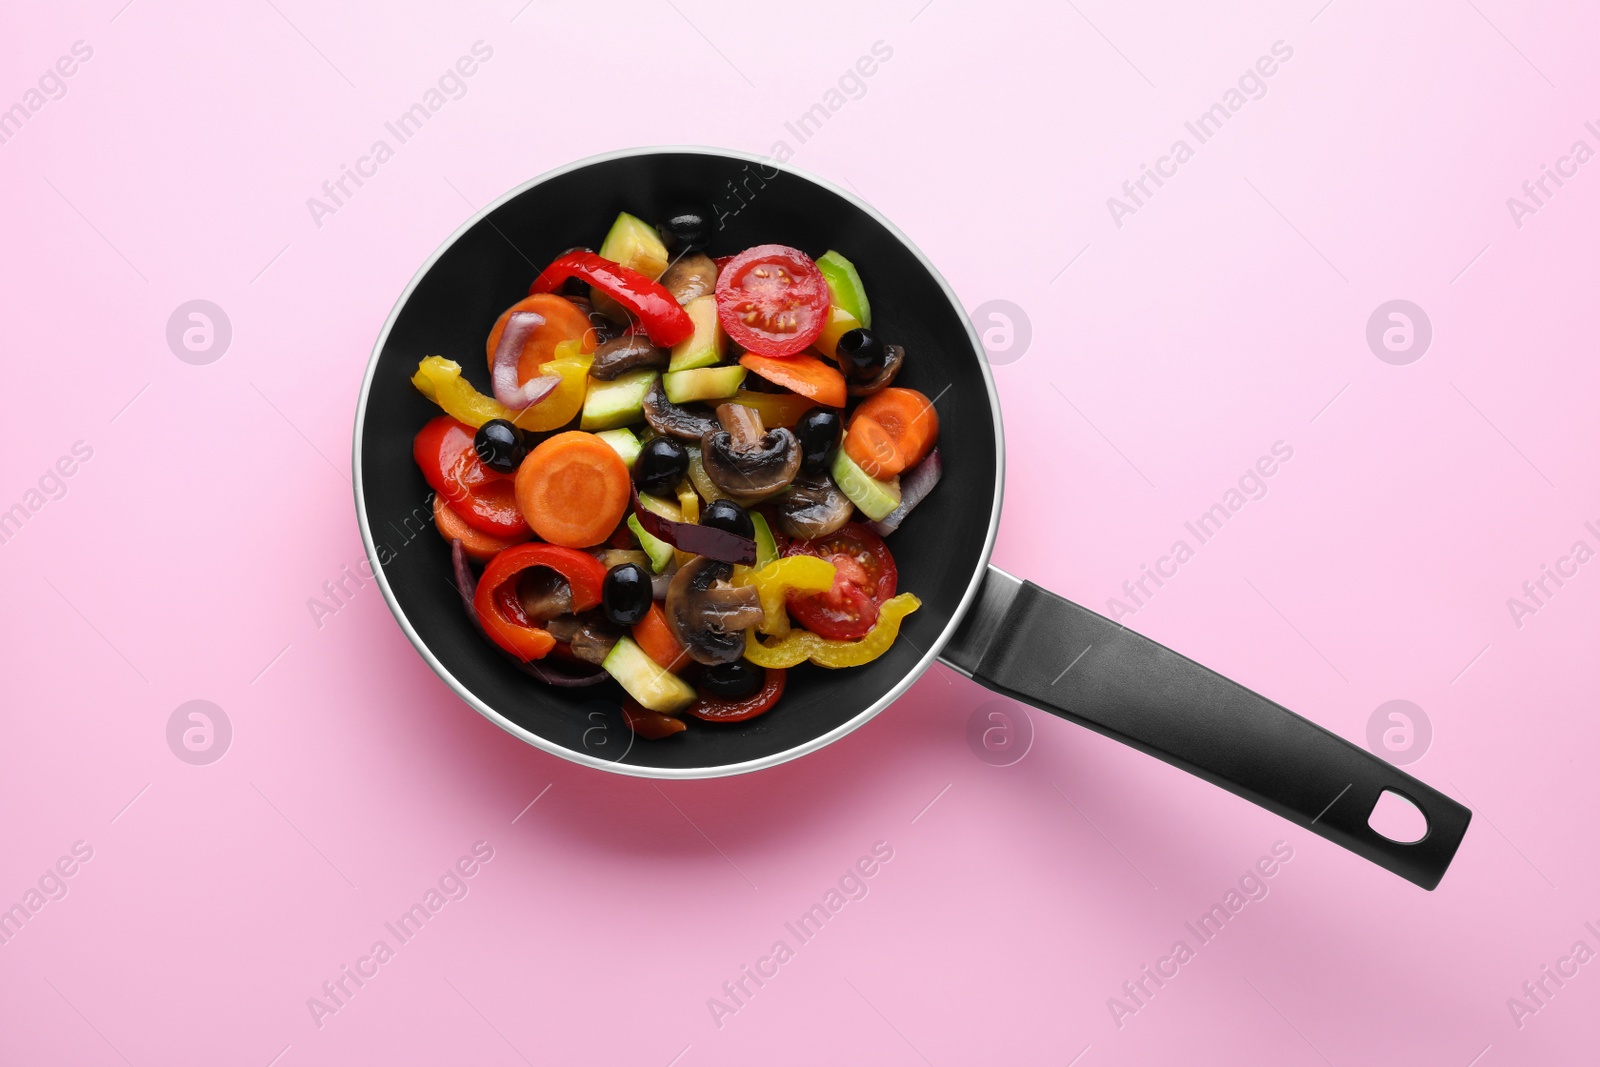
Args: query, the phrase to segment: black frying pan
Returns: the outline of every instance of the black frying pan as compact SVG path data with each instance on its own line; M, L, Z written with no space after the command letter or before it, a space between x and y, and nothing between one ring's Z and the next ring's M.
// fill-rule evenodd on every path
M757 770L813 751L860 726L905 691L936 657L991 689L1089 727L1218 784L1430 890L1437 885L1462 839L1471 813L1452 799L1263 697L1052 593L988 566L1001 504L1003 437L996 396L979 342L957 298L909 240L866 204L818 179L734 152L677 148L624 151L574 164L533 180L478 213L423 266L399 300L374 349L360 398L354 441L355 496L363 540L391 610L424 659L468 704L512 734L574 762L635 775L665 778L709 777ZM421 356L437 353L457 360L480 389L488 391L483 342L498 313L524 295L538 271L565 248L596 243L620 209L652 220L683 203L711 203L720 221L710 252L723 256L760 243L785 243L812 253L839 248L862 270L878 322L909 354L899 382L938 398L945 479L892 539L901 585L924 601L888 655L852 670L796 669L778 709L743 724L713 725L690 719L688 731L659 742L635 742L621 722L619 688L548 688L522 674L473 628L452 585L448 547L432 528L428 489L410 457L412 436L438 410L408 382ZM1373 831L1367 820L1384 789L1400 794L1419 807L1429 827L1421 841L1400 844Z

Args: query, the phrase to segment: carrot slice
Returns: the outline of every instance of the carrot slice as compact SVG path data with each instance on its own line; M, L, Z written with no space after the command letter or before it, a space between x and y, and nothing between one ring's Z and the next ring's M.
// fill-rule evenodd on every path
M629 471L617 452L593 433L569 430L546 439L526 457L516 472L515 490L518 506L536 534L550 543L574 549L601 544L609 537L631 502Z
M869 416L859 416L852 419L843 443L846 454L869 476L876 479L888 479L905 470L907 465L898 443L882 425Z
M924 458L936 442L939 428L937 412L924 394L909 388L889 387L869 397L857 408L845 437L844 446L847 455L873 478L886 478L899 474Z
M529 539L530 534L512 538L502 538L483 532L468 524L445 500L442 494L435 494L433 504L434 521L439 532L446 541L460 540L468 557L484 563L505 548Z
M740 359L741 365L771 382L789 389L824 406L845 407L847 395L845 378L838 369L812 356L802 354L786 357L768 357L746 352Z
M515 312L532 311L545 318L544 324L532 332L519 357L518 373L519 385L540 374L540 366L554 357L557 345L566 340L580 340L583 354L592 353L597 344L597 334L585 314L569 301L554 294L542 293L523 298L501 314L490 331L486 343L487 359L492 375L494 354L510 315Z
M686 666L689 660L687 653L672 632L660 603L653 601L646 616L632 627L633 639L647 655L661 667L670 671L677 671Z

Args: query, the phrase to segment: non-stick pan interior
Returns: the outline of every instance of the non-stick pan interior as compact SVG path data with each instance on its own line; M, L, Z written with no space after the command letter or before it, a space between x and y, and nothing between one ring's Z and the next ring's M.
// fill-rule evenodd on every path
M396 613L446 677L493 713L581 761L615 761L635 773L689 774L779 758L843 727L891 693L941 639L984 560L997 493L997 431L992 392L963 313L913 251L866 209L805 177L720 154L668 150L606 158L550 177L519 192L459 235L415 283L383 339L358 427L359 504ZM871 301L875 329L908 352L899 382L937 398L945 474L938 489L888 542L898 563L900 587L923 600L890 653L864 668L831 671L806 665L790 672L786 694L775 711L740 725L712 725L690 719L688 730L663 741L634 741L620 719L621 690L610 682L587 689L554 689L525 676L473 628L452 585L449 550L432 526L428 488L411 458L412 436L439 410L409 383L420 357L437 354L455 359L478 389L489 392L484 340L498 313L523 296L540 268L570 246L597 247L616 214L624 209L653 222L681 205L711 205L721 222L709 252L720 257L759 243L787 243L815 256L836 248L858 265Z

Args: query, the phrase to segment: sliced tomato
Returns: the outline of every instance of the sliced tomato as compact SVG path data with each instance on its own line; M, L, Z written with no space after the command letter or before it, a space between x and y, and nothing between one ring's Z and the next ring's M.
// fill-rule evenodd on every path
M743 721L757 716L771 709L781 697L785 687L786 671L782 669L766 668L762 687L747 697L735 700L725 700L701 695L685 709L685 713L709 722L726 723Z
M827 283L816 264L798 249L774 244L753 247L732 258L718 273L715 296L719 319L726 334L743 349L761 356L779 357L796 355L808 348L821 332L828 319L831 299Z
M472 427L448 416L441 415L429 421L414 439L413 455L426 481L466 523L483 532L497 537L514 540L532 534L516 502L514 476L493 471L480 462L473 446L475 432Z
M897 592L898 572L891 553L883 539L862 524L850 523L828 537L792 541L783 554L787 556L806 554L829 560L837 567L833 587L817 594L790 593L786 599L789 612L802 627L824 638L835 640L857 640L866 636L877 622L880 606Z

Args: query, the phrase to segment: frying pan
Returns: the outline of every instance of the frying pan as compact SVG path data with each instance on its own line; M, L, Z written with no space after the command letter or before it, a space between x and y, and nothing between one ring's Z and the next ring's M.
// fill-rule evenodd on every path
M1004 439L996 394L978 338L955 294L909 240L871 207L827 182L755 156L701 148L646 148L593 157L537 177L481 210L446 241L407 285L377 340L362 387L354 433L354 494L364 546L391 611L422 657L461 698L502 729L553 754L594 768L654 778L699 778L755 771L812 752L858 728L900 696L937 658L990 689L1088 727L1202 777L1431 890L1460 846L1471 812L1449 797L1262 696L1059 596L989 565L1001 508ZM437 410L408 381L421 357L435 353L457 360L481 391L489 391L483 341L499 313L524 295L539 270L562 251L596 242L620 210L660 219L682 204L710 204L719 223L709 251L723 256L763 242L844 251L862 271L879 325L909 353L899 382L937 398L945 479L891 540L903 589L923 599L888 654L863 667L833 672L808 666L792 671L783 700L773 712L737 725L700 723L664 741L635 743L620 717L620 689L558 689L532 681L475 630L454 589L448 547L432 528L428 489L411 458L411 438ZM1424 837L1408 844L1391 840L1368 826L1368 817L1385 789L1412 801L1428 822Z

